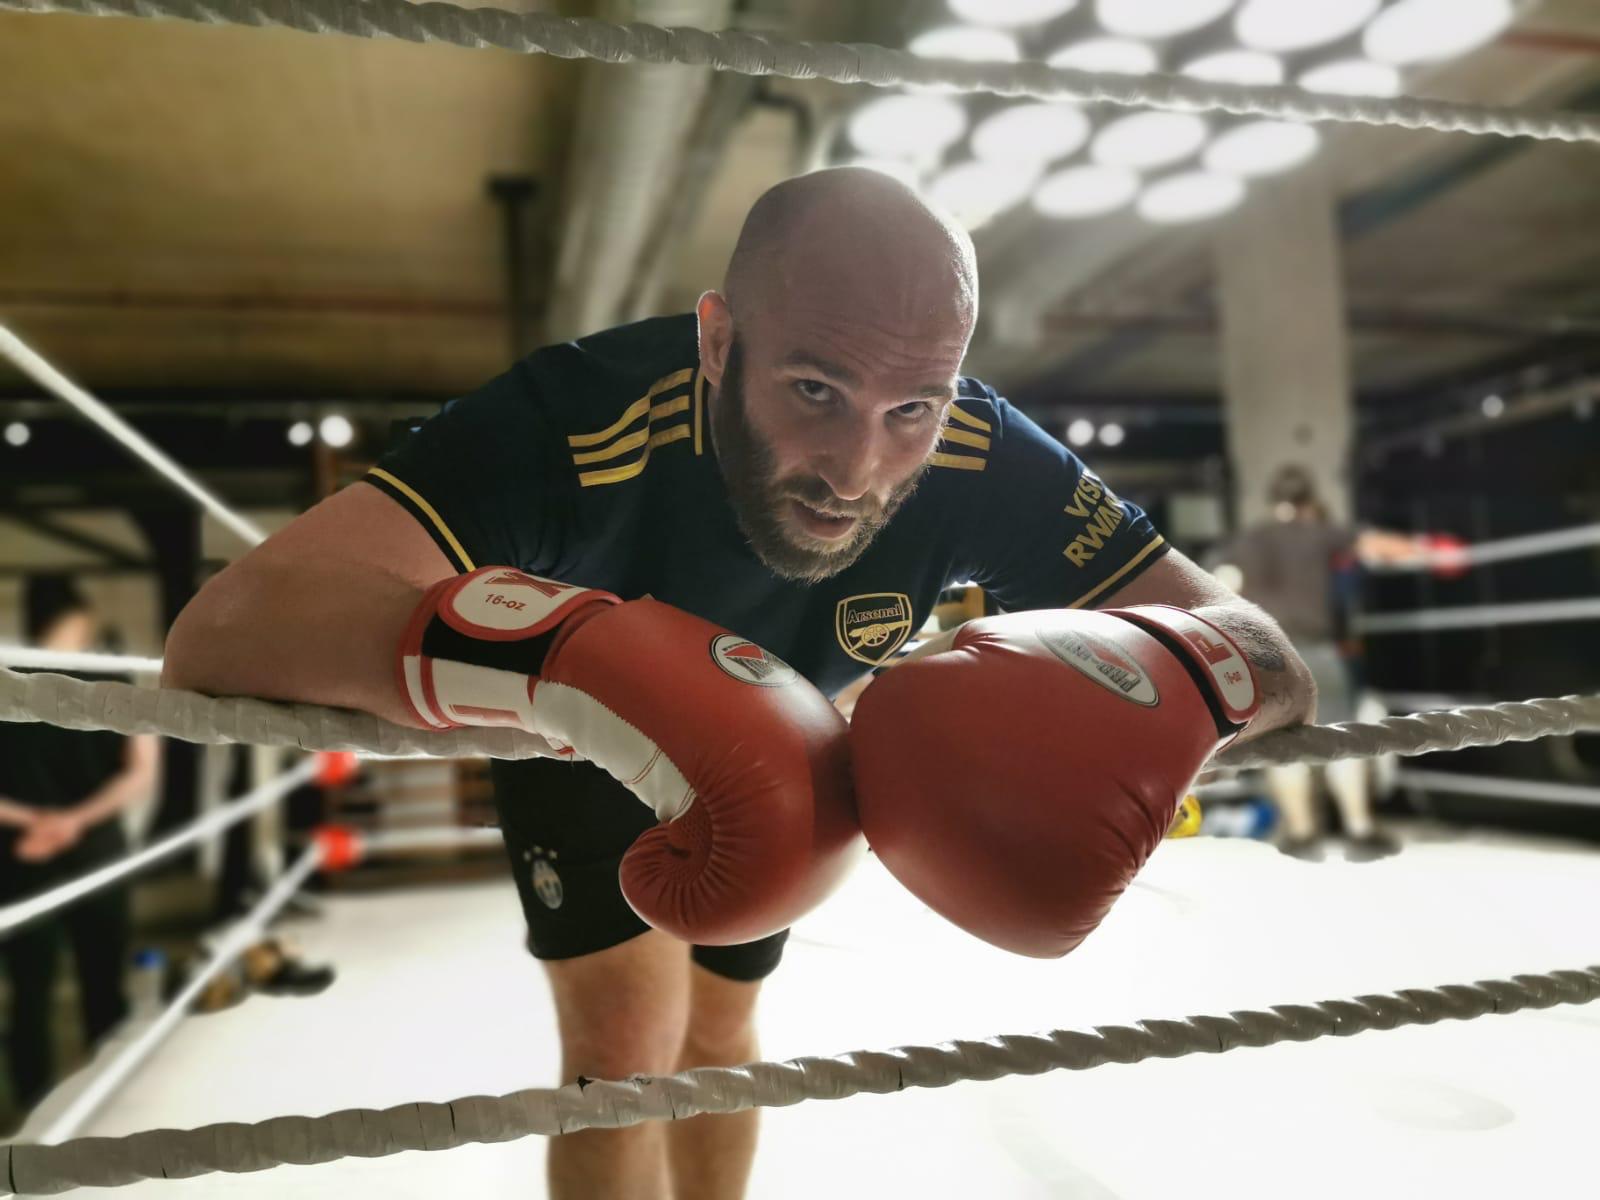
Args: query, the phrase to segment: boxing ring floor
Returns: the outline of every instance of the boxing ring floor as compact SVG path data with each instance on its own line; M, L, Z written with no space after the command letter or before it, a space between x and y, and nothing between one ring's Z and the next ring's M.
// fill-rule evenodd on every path
M1167 1200L1172 1197L1482 1196L1569 1193L1591 1174L1595 1079L1600 1078L1600 1003L1298 1044L767 1110L750 1195L755 1200L886 1195ZM768 984L761 1016L764 1058L1262 1007L1595 963L1600 877L1593 848L1556 841L1412 827L1400 857L1372 864L1295 862L1260 844L1207 838L1165 843L1099 932L1066 960L1044 963L1007 957L944 926L869 862L839 895L796 929L785 964ZM95 1135L513 1090L557 1081L553 1015L539 970L522 952L515 894L507 882L327 898L325 917L288 926L311 958L333 960L341 975L330 991L312 999L253 997L235 1009L189 1020L82 1133ZM545 1141L521 1142L136 1186L118 1194L156 1197L541 1198Z

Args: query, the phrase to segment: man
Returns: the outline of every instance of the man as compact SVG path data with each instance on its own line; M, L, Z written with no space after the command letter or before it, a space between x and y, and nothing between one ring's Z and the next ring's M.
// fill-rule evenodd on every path
M24 899L111 862L128 852L120 812L149 793L155 778L158 750L155 738L71 731L39 723L0 723L0 905ZM54 1081L52 1018L56 973L64 937L72 946L85 1039L92 1043L111 1030L128 1013L124 978L131 938L128 888L107 887L1 941L0 952L12 989L8 1052L14 1094L22 1108L32 1107ZM32 645L59 652L83 653L98 640L96 617L70 578L44 574L27 580L24 597L26 636Z
M1268 700L1254 732L1306 718L1313 708L1309 681L1273 624L1166 546L1139 509L1115 497L1069 453L981 383L958 376L977 314L977 281L971 240L902 185L867 170L819 171L779 185L758 200L741 232L722 293L706 292L693 315L644 322L538 352L480 391L445 408L358 486L331 498L214 580L174 627L167 660L169 685L354 706L415 725L418 720L391 676L393 652L425 589L443 577L491 562L632 598L647 594L761 643L830 695L891 657L953 580L974 579L1010 608L1161 602L1202 609L1249 647ZM500 808L536 955L545 961L556 1001L566 1076L617 1077L758 1058L752 1015L760 980L778 964L784 934L733 947L689 949L644 926L617 894L617 857L652 816L622 788L586 764L500 765ZM554 1197L738 1197L755 1148L755 1113L555 1138L549 1149Z
M1449 553L1451 539L1419 537L1374 529L1355 529L1332 522L1307 470L1293 464L1278 471L1269 487L1272 518L1240 532L1212 556L1221 561L1218 569L1233 586L1277 620L1312 673L1317 689L1319 719L1326 724L1358 720L1354 674L1339 645L1347 601L1339 596L1352 565L1416 564L1437 551ZM1350 758L1325 765L1324 777L1342 818L1352 860L1371 861L1398 853L1399 843L1376 825L1372 811L1368 761ZM1307 764L1274 765L1266 771L1267 786L1283 822L1282 852L1315 862L1324 856L1315 813L1313 771Z

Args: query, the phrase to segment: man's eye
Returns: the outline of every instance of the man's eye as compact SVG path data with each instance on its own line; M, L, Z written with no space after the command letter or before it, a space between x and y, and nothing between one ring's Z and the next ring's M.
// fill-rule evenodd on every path
M892 415L901 421L912 422L920 420L931 413L934 407L932 403L925 401L918 401L899 406L891 410Z
M835 396L834 389L828 385L819 381L802 379L795 382L794 387L808 403L815 405L826 405L832 402Z

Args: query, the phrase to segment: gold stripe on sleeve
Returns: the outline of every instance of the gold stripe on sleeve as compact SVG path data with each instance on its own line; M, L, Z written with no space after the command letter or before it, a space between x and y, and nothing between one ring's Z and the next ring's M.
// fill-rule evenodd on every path
M972 471L982 471L986 468L987 460L981 457L940 453L935 453L929 458L930 466Z
M949 410L949 417L959 423L986 434L992 432L992 426L990 422L985 421L966 412L956 404L952 404Z
M637 461L618 467L579 473L580 486L589 487L619 482L636 477L642 473L650 458L651 453L656 447L691 438L693 431L689 424L684 423L653 433L645 444L644 453Z
M407 484L386 470L374 467L369 474L384 481L403 495L428 519L458 557L463 571L470 572L476 569L473 560L437 512L423 497Z
M694 374L694 368L686 368L657 380L650 388L645 395L630 405L616 421L606 428L596 433L570 435L567 440L573 448L599 445L609 440L648 411L654 398L663 392L688 382Z
M943 432L942 437L943 441L964 445L987 451L990 447L991 442L988 436L959 429L947 427Z
M622 437L612 444L597 450L580 452L573 456L575 465L583 465L618 457L645 444L649 437L648 427ZM656 422L689 411L690 397L684 396L650 408L648 421L651 426Z
M1155 539L1142 548L1136 555L1110 576L1068 605L1069 608L1081 608L1110 588L1141 563L1151 554L1165 544L1164 538L1158 535Z

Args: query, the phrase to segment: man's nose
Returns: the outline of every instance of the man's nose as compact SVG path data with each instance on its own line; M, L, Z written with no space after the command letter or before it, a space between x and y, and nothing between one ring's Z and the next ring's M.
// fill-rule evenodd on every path
M840 500L854 503L870 493L879 462L879 448L869 422L857 419L841 422L831 431L814 464L816 471Z

